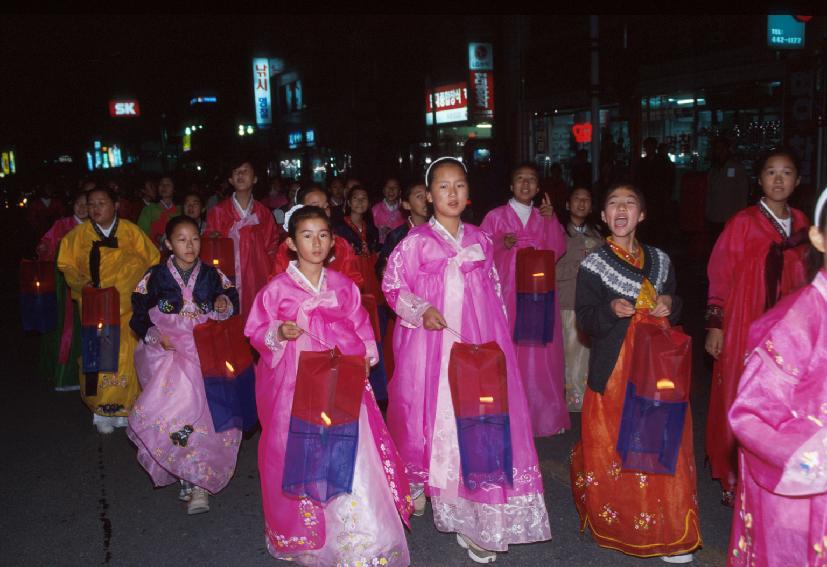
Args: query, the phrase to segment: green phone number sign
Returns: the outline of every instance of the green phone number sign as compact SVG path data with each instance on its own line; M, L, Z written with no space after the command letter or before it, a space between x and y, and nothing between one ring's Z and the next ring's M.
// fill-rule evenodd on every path
M767 40L768 46L778 49L800 49L804 47L805 43L805 23L798 20L795 16L789 15L768 15L767 32Z

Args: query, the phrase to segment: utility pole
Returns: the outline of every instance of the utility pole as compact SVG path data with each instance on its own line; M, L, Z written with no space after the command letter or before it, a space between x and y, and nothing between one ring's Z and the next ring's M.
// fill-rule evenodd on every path
M592 162L592 182L593 186L598 182L600 175L600 158L601 140L600 117L600 104L599 57L599 16L592 15L590 18L590 39L591 61L591 87L590 92L591 98L592 152L591 158Z

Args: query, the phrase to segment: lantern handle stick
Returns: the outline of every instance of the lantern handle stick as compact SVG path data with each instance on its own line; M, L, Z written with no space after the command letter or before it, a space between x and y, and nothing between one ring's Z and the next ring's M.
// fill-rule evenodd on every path
M331 350L335 348L335 345L332 345L319 337L315 335L304 329L299 328L302 330L303 334L304 333L321 344L326 348Z
M463 336L462 334L455 330L450 327L447 326L443 329L450 332L460 339L462 342L470 344L475 344L470 340Z

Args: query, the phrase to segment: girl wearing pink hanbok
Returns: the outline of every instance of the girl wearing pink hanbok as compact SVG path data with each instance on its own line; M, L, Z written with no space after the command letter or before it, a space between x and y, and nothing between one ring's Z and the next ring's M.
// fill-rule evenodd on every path
M405 217L401 209L401 200L400 202L401 189L399 181L394 178L390 178L385 181L383 188L383 200L373 206L371 210L374 224L378 231L380 245L384 243L386 236L393 230L405 223Z
M454 158L441 158L433 162L426 175L429 202L433 204L434 215L428 222L413 228L388 258L382 287L389 304L400 318L394 336L395 371L389 387L388 425L411 477L417 515L424 513L426 495L431 497L435 524L440 531L457 533L457 540L475 562L488 563L496 559L496 551L506 551L510 544L550 540L550 529L526 399L503 302L498 275L492 259L493 246L490 237L477 227L461 222L460 217L467 204L468 187L464 165ZM513 484L491 484L475 490L466 486L461 478L457 423L449 387L448 368L452 345L459 340L455 332L474 344L496 341L506 357L508 406L511 434Z
M262 429L258 454L265 522L265 537L268 550L275 558L294 561L302 565L339 566L408 565L410 561L403 524L407 524L411 509L411 502L405 470L385 425L367 379L367 364L376 364L378 357L373 330L356 284L346 276L323 266L333 241L330 221L322 208L306 206L291 213L288 223L288 245L299 259L290 263L286 271L276 276L257 294L244 331L261 355L256 370L256 394L259 419ZM345 355L354 355L366 358L365 378L358 418L357 449L352 461L352 483L349 490L334 496L324 504L308 496L295 496L282 490L286 467L296 463L286 458L300 351L327 351L334 345Z
M532 206L539 189L537 168L529 163L518 167L512 172L511 189L513 197L507 204L494 209L486 215L480 227L490 235L493 241L494 262L499 274L511 330L516 324L517 301L516 268L517 250L530 247L540 250L553 250L557 262L566 253L566 234L555 215L548 195L544 195L540 209ZM559 297L553 308L554 317L553 340L543 345L514 344L529 407L533 436L551 436L571 427L565 395L565 370Z
M77 359L80 355L80 322L79 313L62 272L56 269L56 287L58 312L56 328L42 335L39 359L39 375L48 377L52 381L56 391L71 391L79 389ZM41 239L36 249L39 260L55 262L61 240L76 227L88 219L87 200L86 193L80 192L73 198L73 215L57 220Z
M810 285L786 297L751 326L749 335L750 351L729 416L730 425L740 445L737 491L728 559L729 565L750 567L806 565L816 567L827 566L827 426L827 351L824 347L827 333L827 196L826 189L818 201L815 217L817 224L809 229L810 241L819 252L821 268Z
M229 279L215 267L204 264L199 260L200 238L198 226L193 219L183 215L174 218L167 223L165 246L173 253L166 261L152 267L138 284L132 296L133 312L129 327L142 339L135 350L135 364L142 391L129 417L128 436L138 448L137 458L156 486L164 486L180 480L179 500L188 501L188 515L209 511L208 493L216 493L225 487L234 473L241 436L240 428L231 428L219 433L215 431L206 396L199 358L193 335L194 327L210 319L223 320L238 312L238 294Z

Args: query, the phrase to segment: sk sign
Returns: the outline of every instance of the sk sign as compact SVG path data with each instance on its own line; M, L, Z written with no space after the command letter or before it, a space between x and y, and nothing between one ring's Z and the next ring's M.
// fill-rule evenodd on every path
M110 117L136 117L140 116L140 110L138 100L111 100L109 103Z

